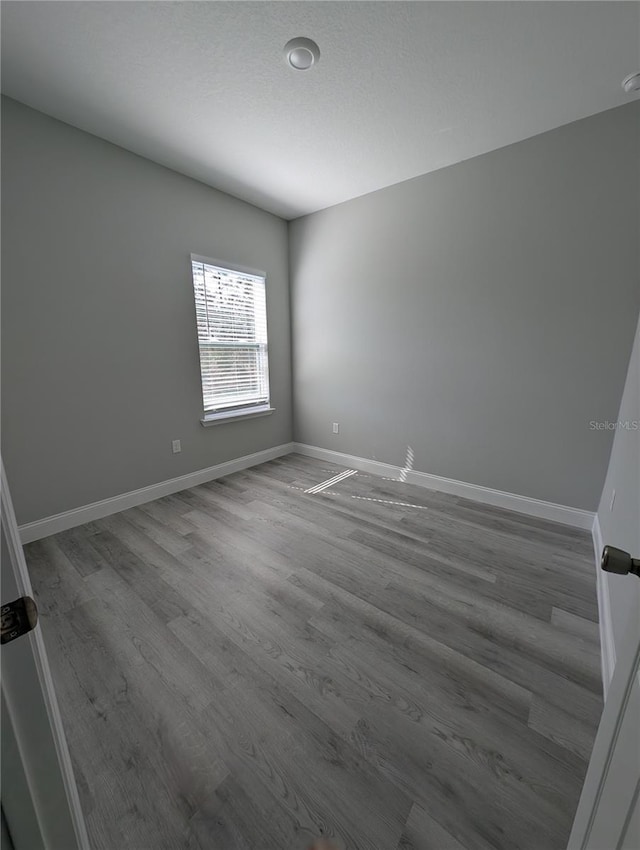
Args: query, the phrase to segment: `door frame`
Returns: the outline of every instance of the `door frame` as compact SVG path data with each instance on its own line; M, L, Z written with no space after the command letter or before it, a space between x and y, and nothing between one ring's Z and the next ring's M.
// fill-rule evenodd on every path
M6 707L5 720L16 746L15 750L24 780L23 788L30 798L26 803L35 812L37 823L33 825L40 834L44 850L89 850L90 846L50 667L40 626L36 625L35 629L17 641L24 642L20 658L23 668L16 669L17 658L3 654L10 644L3 648L2 698ZM7 563L3 567L8 584L20 596L33 594L3 463L0 456L0 522ZM23 684L29 677L29 673L41 692L42 702L40 706L30 705L30 719L37 715L39 723L37 740L29 731L24 703L25 696ZM53 769L46 772L42 769L43 739L51 755L50 761ZM5 809L4 813L11 833L11 813ZM18 836L12 836L15 845ZM23 850L17 844L15 850Z
M640 684L640 622L631 621L628 625L610 685L608 689L600 722L590 758L568 845L568 850L590 850L592 831L596 817L602 818L603 814L598 811L603 798L612 786L607 786L617 746L631 707L629 703ZM615 830L619 825L619 836L615 839L618 847L623 840L637 800L637 789L640 782L640 762L634 778L635 788L621 788L621 794L617 794L624 816L621 823L612 825ZM640 585L634 588L640 599Z

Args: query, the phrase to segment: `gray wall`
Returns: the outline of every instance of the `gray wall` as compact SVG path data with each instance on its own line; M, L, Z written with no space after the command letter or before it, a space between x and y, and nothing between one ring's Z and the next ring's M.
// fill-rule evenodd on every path
M291 437L290 325L287 268L287 225L280 219L8 99L2 99L2 450L19 523L24 523L289 441ZM272 400L277 412L268 417L204 429L199 422L202 410L196 330L189 255L193 252L267 271L267 300ZM182 440L182 454L172 455L171 439Z
M590 420L616 418L640 304L638 245L640 145L640 103L633 103L289 223L294 343L294 437L298 441L403 466L408 443L415 449L415 469L591 511L597 508L611 447L612 433L589 430ZM339 436L330 434L333 421L341 423Z
M598 517L604 546L610 544L630 552L633 557L640 557L640 326L639 322L619 413L610 420L617 424L610 461L598 513ZM637 577L631 576L607 575L615 646L619 657L626 629L632 617L640 617L638 608ZM616 493L612 511L610 507L613 489ZM627 428L617 423L629 423Z

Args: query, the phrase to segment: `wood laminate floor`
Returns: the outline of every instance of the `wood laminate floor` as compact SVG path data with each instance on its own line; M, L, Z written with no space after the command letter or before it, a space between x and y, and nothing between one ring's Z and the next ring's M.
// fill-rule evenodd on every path
M359 472L317 494L303 492L343 470L324 462L292 455L25 546L92 846L99 850L302 850L319 834L350 850L562 850L566 844L601 709L601 688L592 544L587 533Z

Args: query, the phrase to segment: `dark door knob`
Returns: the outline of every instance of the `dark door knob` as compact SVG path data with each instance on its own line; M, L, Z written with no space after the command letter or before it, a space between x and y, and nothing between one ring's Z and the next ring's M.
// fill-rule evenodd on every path
M1 643L5 644L30 631L35 627L38 619L37 605L31 597L22 597L12 602L4 605L0 609L0 625Z
M632 573L640 577L640 559L635 559L631 557L629 553L625 551L612 546L605 546L602 553L601 566L602 569L612 573L624 575Z

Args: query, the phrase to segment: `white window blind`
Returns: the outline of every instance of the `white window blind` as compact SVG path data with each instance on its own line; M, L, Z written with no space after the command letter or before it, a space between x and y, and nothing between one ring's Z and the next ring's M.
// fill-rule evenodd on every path
M193 259L192 266L204 409L205 413L269 406L269 392L265 278Z

